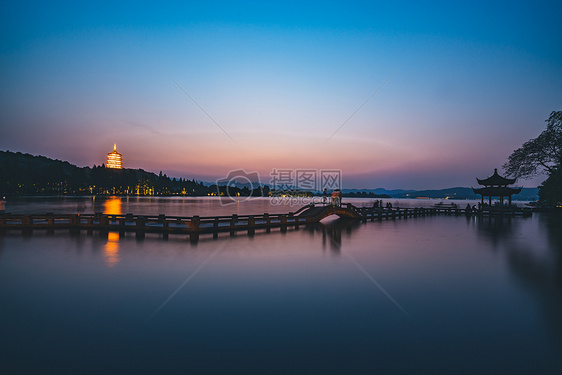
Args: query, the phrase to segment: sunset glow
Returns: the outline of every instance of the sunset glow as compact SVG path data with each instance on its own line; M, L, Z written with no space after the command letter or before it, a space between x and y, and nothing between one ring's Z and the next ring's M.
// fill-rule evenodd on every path
M2 14L2 72L0 78L2 132L0 149L25 152L65 160L82 167L106 162L107 145L116 141L126 158L126 167L165 173L170 176L214 182L236 168L259 172L264 182L273 168L326 168L343 170L345 188L437 188L474 185L475 178L503 165L508 155L525 141L537 136L544 128L544 121L562 102L562 27L556 16L562 11L560 3L536 4L532 2L506 3L472 2L468 4L438 2L429 7L423 3L353 2L322 4L285 3L281 6L250 2L222 3L191 2L137 6L101 3L87 10L71 3L38 3L28 8L16 2L5 4ZM542 178L519 183L535 187ZM107 158L107 167L115 167L120 161Z

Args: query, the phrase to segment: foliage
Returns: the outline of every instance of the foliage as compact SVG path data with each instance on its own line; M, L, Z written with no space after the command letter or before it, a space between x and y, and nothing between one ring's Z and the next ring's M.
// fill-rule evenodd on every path
M547 125L546 129L536 138L526 142L509 156L508 162L502 166L508 175L518 178L530 178L544 172L552 174L562 162L562 111L553 111L550 116L546 121Z
M540 201L545 203L548 205L553 206L561 202L562 202L562 169L560 166L554 170L544 182L540 185L539 193Z
M525 142L523 146L513 152L509 157L508 161L503 167L508 175L524 178L529 178L545 172L548 174L548 178L543 182L539 188L539 197L541 201L549 205L554 205L562 201L562 111L553 111L546 121L547 125L545 130L536 138Z
M81 168L66 162L28 154L0 151L0 196L29 195L168 195L201 196L218 193L216 186L207 187L201 182L193 180L170 178L161 172L157 175L140 169L110 169L100 166L87 167ZM247 188L241 189L232 187L228 189L231 194L250 195L254 196L261 195L261 191L251 191Z

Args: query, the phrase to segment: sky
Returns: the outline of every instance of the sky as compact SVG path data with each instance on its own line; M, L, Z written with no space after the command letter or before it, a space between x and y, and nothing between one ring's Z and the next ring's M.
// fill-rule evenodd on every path
M486 178L505 163L510 153L545 129L545 121L552 111L562 110L562 7L561 1L453 2L363 1L274 2L217 1L143 2L33 2L19 1L0 4L0 150L18 151L68 161L79 166L100 165L115 142L127 168L138 168L175 177L212 181L226 177L231 170L257 171L262 182L269 182L273 170L341 170L344 188L432 189L477 185L475 177ZM518 181L518 186L538 186L544 177Z

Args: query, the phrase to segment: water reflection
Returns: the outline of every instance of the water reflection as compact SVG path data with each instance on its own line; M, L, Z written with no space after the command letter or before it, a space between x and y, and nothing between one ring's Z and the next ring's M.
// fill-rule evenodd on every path
M120 260L119 249L119 234L115 232L109 232L107 237L107 241L104 247L104 255L107 268L112 268L118 264ZM121 207L122 202L120 198L116 197L111 197L104 202L104 209L103 213L106 214L117 215L122 214Z
M551 243L546 254L537 253L532 246L520 247L514 247L509 253L509 265L512 270L532 293L539 303L544 312L545 318L551 332L559 342L562 342L562 302L562 237L560 229L562 225L562 217L555 215L540 215L539 220L541 227L545 229L547 241Z
M104 246L104 255L107 268L111 268L118 264L120 260L119 249L119 234L115 232L109 232L108 235L106 244Z
M104 204L104 209L103 213L106 214L114 215L118 215L122 214L121 205L122 203L120 198L116 197L111 197L105 201Z
M121 373L159 372L163 363L171 369L184 370L187 352L191 372L226 373L233 368L250 368L258 357L263 362L285 365L277 372L374 373L382 367L391 372L397 360L405 364L402 373L462 373L547 373L560 350L562 301L562 222L539 214L528 219L510 218L422 217L361 223L337 220L299 228L260 230L252 237L240 231L149 325L144 319L229 237L229 232L220 233L217 240L211 235L202 235L196 249L185 235L171 235L164 241L161 235L147 233L146 240L137 242L134 235L111 233L68 236L65 230L48 236L37 229L31 238L23 240L18 232L9 232L0 239L0 293L4 301L0 328L8 372L16 372L31 352L42 354L28 373L63 373L59 363L76 367L96 366L91 372L102 372L111 366L125 369ZM413 329L387 300L366 281L356 268L372 274L415 317ZM134 212L126 199L111 198L109 205L99 199L98 212ZM361 268L353 266L354 261L342 255L352 254ZM171 212L164 207L145 212ZM302 358L295 366L286 358Z
M532 220L538 220L539 232L531 232L531 238L527 240L522 235L523 225L532 225L532 222L525 223L528 219L501 217L484 218L477 221L478 234L492 243L494 249L502 250L507 258L507 263L511 272L516 278L517 283L530 293L542 310L549 331L558 341L562 343L562 301L562 235L560 229L562 225L562 217L545 214L540 214ZM546 238L547 243L542 239Z
M561 256L562 250L562 230L560 230L562 227L562 215L548 215L544 214L539 216L539 220L541 224L547 229L547 233L549 242L552 249L556 251L558 256Z
M514 221L511 216L490 216L484 217L479 216L472 218L467 219L469 220L474 220L477 230L478 235L488 241L496 248L504 241L512 237L520 221L519 218Z
M322 222L310 225L306 228L312 233L320 233L322 236L322 245L323 249L329 248L333 253L340 254L342 243L342 232L344 232L347 238L350 238L352 232L358 228L362 224L359 222L354 220L340 219L326 222Z

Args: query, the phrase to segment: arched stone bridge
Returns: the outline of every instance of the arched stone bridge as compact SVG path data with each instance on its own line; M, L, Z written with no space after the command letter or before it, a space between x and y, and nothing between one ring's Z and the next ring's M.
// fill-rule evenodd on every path
M347 203L340 206L329 205L317 205L311 204L303 207L293 214L296 216L306 217L308 222L318 222L327 217L333 215L337 215L342 218L361 218L362 216L361 212L353 204Z

